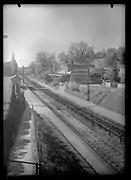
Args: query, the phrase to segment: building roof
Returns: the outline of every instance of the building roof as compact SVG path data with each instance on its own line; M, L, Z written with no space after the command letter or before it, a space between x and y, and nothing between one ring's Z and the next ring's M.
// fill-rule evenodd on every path
M71 74L70 70L69 72L67 71L65 71L67 72L63 71L60 71L56 73L59 74Z

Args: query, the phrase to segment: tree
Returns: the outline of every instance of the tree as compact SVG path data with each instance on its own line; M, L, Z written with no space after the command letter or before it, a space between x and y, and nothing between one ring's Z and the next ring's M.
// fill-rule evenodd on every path
M59 66L59 70L62 70L63 67L68 69L67 63L68 64L70 62L70 58L69 60L68 54L67 54L64 52L61 53L56 57L60 60L58 62Z
M125 64L125 50L122 54L120 61L120 64Z
M121 64L125 64L125 51L124 47L119 47L118 52L119 63Z
M111 80L111 82L119 82L120 80L119 73L120 69L117 64L116 66L108 68L104 74L103 75L104 79Z
M112 68L108 68L110 69L107 69L105 73L103 74L103 78L106 80L111 80L112 82L113 78L113 72Z
M117 50L117 58L119 59L119 63L122 64L124 64L124 60L125 52L125 48L120 46Z
M69 55L71 56L69 56L72 61L72 62L76 62L81 63L85 62L86 58L90 58L88 59L93 60L95 58L95 54L92 46L87 46L89 45L85 42L82 41L78 43L72 43L69 49Z
M104 48L103 50L96 53L95 54L95 59L99 59L107 57L106 56L106 52Z
M37 70L38 75L42 77L46 72L51 73L56 71L58 67L58 62L57 64L56 58L54 53L52 54L45 52L38 52L36 56Z
M42 73L44 73L47 69L47 64L46 66L47 62L48 56L47 52L41 52L43 51L39 52L36 54L35 69L35 74L37 74L37 76L42 77Z
M58 71L60 67L58 62L56 61L54 61L53 66L53 73L54 73Z
M115 66L113 70L114 76L114 81L118 83L119 81L120 83L120 79L119 74L120 69L117 65L116 68Z
M41 71L46 67L47 55L47 53L45 52L38 52L36 55L36 62L39 63L40 63L41 67Z
M107 49L107 53L106 53L107 54L105 59L106 63L108 66L112 66L116 59L116 50L114 48L109 48L109 49ZM114 56L115 55L115 56ZM114 58L115 57L115 58Z
M117 50L113 48L109 48L107 51L107 55L105 59L108 66L109 67L111 68L109 69L108 69L104 75L104 78L109 79L111 80L112 84L115 82L119 82L120 78L119 77L119 72L120 70L119 65L119 61L118 54Z
M69 49L69 57L71 61L72 65L76 62L77 63L85 63L87 67L88 81L88 85L87 100L90 100L90 72L91 62L95 59L95 55L93 47L88 45L86 42L80 41L82 42L76 43L72 43Z
M58 54L57 58L59 59L59 63L64 64L68 63L69 61L68 57L67 59L67 54L64 53L66 52L60 52L62 53Z
M54 72L55 71L57 67L57 63L56 58L54 53L52 54L48 54L46 61L46 65L45 63L46 67L46 69L52 71L50 72Z
M35 67L34 62L31 62L30 66L29 67L31 70L31 72L34 76L35 74Z

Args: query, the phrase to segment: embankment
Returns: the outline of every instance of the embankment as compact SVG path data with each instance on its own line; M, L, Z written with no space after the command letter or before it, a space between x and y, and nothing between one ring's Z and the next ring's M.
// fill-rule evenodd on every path
M18 85L16 90L20 92L16 98L15 89L15 85L13 85L12 88L11 101L9 107L9 112L6 118L3 122L3 127L4 145L4 170L6 173L6 166L8 162L11 149L13 146L16 136L18 132L18 128L20 123L20 120L24 111L25 107L25 101L23 92L19 91L20 89L20 87Z

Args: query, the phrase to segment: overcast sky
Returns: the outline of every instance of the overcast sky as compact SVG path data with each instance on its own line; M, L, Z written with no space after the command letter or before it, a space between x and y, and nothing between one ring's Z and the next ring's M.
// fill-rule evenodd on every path
M108 5L44 5L23 5L19 9L17 5L5 5L3 10L4 14L3 18L3 23L4 33L9 35L8 39L4 39L4 60L11 60L12 53L14 52L16 60L19 66L25 65L26 67L31 61L35 60L36 53L40 51L45 51L57 54L64 51L67 52L69 47L72 42L78 42L82 40L89 44L94 46L96 51L101 50L104 48L121 46L125 44L125 7L122 5L117 5L112 8Z

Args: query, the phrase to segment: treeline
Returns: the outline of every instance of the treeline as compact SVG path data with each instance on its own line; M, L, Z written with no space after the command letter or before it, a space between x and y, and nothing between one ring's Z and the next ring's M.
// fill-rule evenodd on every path
M81 41L82 42L73 43L71 44L67 53L63 52L61 52L56 58L55 54L50 54L46 52L38 52L36 55L36 60L29 65L30 73L40 78L44 78L46 77L48 73L52 73L62 69L63 67L67 67L67 68L69 72L72 68L74 63L86 63L88 67L94 60L98 60L103 58L104 60L105 67L108 67L108 71L103 74L104 77L109 77L109 79L114 80L116 81L118 78L119 70L119 65L124 64L125 58L125 49L124 47L120 47L116 49L114 48L108 48L107 50L103 49L102 51L96 52L94 51L94 47L90 46L85 42ZM103 63L101 67L102 69L103 65Z

